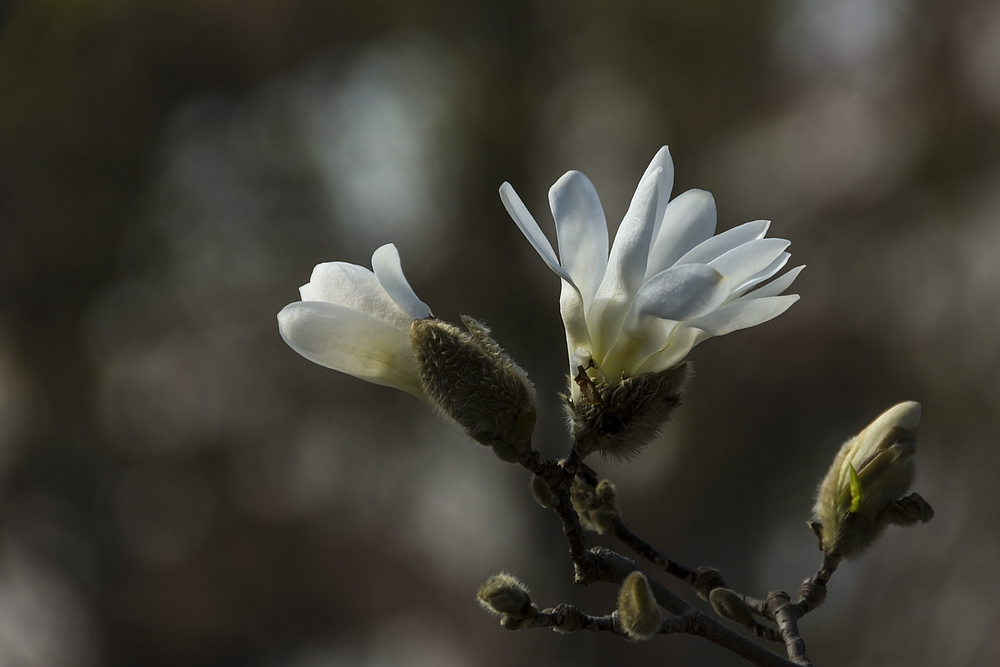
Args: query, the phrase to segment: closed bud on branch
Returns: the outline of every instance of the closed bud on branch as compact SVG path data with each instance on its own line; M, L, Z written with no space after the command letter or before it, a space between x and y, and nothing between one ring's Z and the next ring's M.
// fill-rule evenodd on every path
M644 641L650 639L658 633L662 624L662 616L648 581L643 573L634 570L625 580L619 593L617 608L619 623L630 639L634 641Z
M521 629L534 620L538 612L536 607L532 604L527 587L515 577L507 573L502 572L492 576L482 583L477 593L477 599L482 607L488 611L500 616L502 626L512 630Z
M921 417L921 406L915 402L903 402L889 409L857 435L843 445L819 488L811 527L819 539L820 547L832 561L859 556L890 525L911 525L917 522L928 522L933 516L933 509L917 493L903 497L912 484L915 470L912 458L916 450L916 433Z
M598 452L608 459L627 460L639 453L658 433L678 405L693 373L691 362L683 362L678 365L663 371L632 376L625 373L617 383L592 380L581 365L573 380L580 388L580 398L566 399L566 407L572 434L583 455Z
M621 515L617 505L617 496L614 484L607 479L601 480L595 487L578 478L571 485L570 496L571 502L578 515L582 528L601 534L613 531L614 523Z
M482 445L491 447L498 457L505 461L514 462L531 450L530 442L536 419L535 389L524 371L513 362L489 335L489 331L484 325L469 317L462 317L467 332L454 325L435 319L414 319L410 329L410 339L417 359L421 383L429 402L460 425L471 437Z
M553 494L550 486L543 478L533 474L530 480L530 490L533 498L542 508L551 508L553 500Z
M752 625L753 621L752 612L741 596L729 589L720 587L712 590L708 597L713 608L719 616L733 621L745 627Z

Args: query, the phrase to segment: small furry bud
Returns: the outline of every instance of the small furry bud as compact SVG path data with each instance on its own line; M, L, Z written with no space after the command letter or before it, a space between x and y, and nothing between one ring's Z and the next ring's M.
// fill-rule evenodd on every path
M515 577L507 573L502 572L492 576L482 583L477 593L477 599L483 608L497 615L511 617L512 619L533 618L537 612L532 605L527 587Z
M658 633L662 624L662 616L647 579L640 571L633 571L625 580L619 593L617 607L619 623L629 637L634 641L644 641L650 639Z
M553 494L550 486L545 480L537 475L532 475L530 482L530 488L532 496L539 505L544 508L549 508L552 506Z
M713 589L709 596L709 600L713 608L719 616L733 621L745 627L753 624L752 612L741 597L732 590L722 587Z
M890 408L857 435L842 446L818 490L813 519L809 524L819 539L820 547L828 558L835 560L855 557L863 553L889 524L911 525L917 521L927 522L934 514L928 503L915 494L902 498L912 483L915 469L912 458L916 451L916 433L921 417L920 404L913 402L904 402Z
M418 319L413 321L410 331L411 342L418 361L422 386L429 402L464 428L468 435L483 445L491 447L500 459L510 462L516 462L520 455L531 451L530 442L536 419L535 392L532 384L523 370L518 367L489 336L489 329L472 318L462 317L468 333L451 324L435 319Z
M575 402L566 397L566 407L572 433L584 455L599 451L606 459L626 460L633 457L653 439L678 405L692 375L692 364L685 362L664 371L633 376L624 373L617 383L597 382L590 379L582 367L574 380L581 386L582 398Z
M594 487L577 477L571 486L570 495L571 502L578 515L582 528L601 534L613 531L615 520L621 516L617 504L616 489L610 480L602 480Z

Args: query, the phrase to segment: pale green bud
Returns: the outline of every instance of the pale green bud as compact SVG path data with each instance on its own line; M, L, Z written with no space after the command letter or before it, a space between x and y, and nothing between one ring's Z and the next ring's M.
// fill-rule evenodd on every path
M490 612L503 617L502 621L504 628L523 619L533 619L537 614L537 610L532 603L527 587L515 577L505 572L501 572L490 577L482 583L477 593L477 599L483 608ZM508 629L519 629L513 626Z
M615 486L607 479L602 480L594 487L578 478L573 481L570 491L571 502L578 515L582 528L601 534L612 532L615 520L620 517Z
M858 556L891 524L910 525L918 521L928 522L933 515L930 505L916 494L903 498L913 482L915 469L912 458L916 450L916 434L921 415L920 405L915 402L903 402L889 409L857 435L843 445L818 490L813 520L810 524L820 541L820 547L829 558L836 560Z
M745 627L753 624L752 612L741 596L729 589L720 587L712 590L708 597L713 608L719 616L733 621Z
M530 442L536 419L535 392L532 384L523 370L516 365L490 337L486 327L472 318L462 317L468 333L454 325L435 319L415 319L410 328L411 343L417 358L421 383L429 402L464 428L468 435L483 445L491 447L500 459L515 463L521 455L530 451Z
M658 633L662 624L662 616L648 581L643 573L634 570L625 580L619 593L617 608L619 622L622 628L633 641L644 641L650 639Z
M572 381L580 384L581 396L576 401L566 398L566 406L571 426L571 433L584 455L599 451L607 459L626 460L634 456L654 438L679 404L693 372L691 362L684 362L667 370L635 376L623 374L620 381L613 383L591 380L583 370Z

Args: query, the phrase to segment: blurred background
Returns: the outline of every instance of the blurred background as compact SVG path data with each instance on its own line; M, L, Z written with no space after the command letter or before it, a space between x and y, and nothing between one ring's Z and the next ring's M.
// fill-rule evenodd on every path
M598 466L618 483L625 518L637 532L682 563L715 565L741 591L793 590L821 561L807 521L815 487L840 444L894 402L913 398L924 405L916 488L938 511L929 526L891 530L868 556L837 571L827 604L801 623L810 655L818 665L983 665L1000 663L1000 503L996 502L1000 455L1000 5L986 0L828 0L824 2L688 2L181 0L6 0L0 4L0 664L5 667L200 666L307 667L442 667L743 664L715 646L684 636L631 645L612 637L505 631L473 601L477 583L500 568L522 577L542 607L569 600L598 615L613 609L612 587L576 589L556 518L530 501L524 473L459 435L412 397L313 366L281 342L274 318L320 261L343 260L368 266L374 248L395 241L411 284L440 317L481 317L533 377L541 395L537 447L555 457L567 447L558 398L566 374L557 282L506 215L496 189L509 179L550 234L546 188L571 167L590 175L615 226L648 160L669 143L676 165L675 194L695 186L715 193L722 230L752 219L773 219L770 235L792 240L793 265L809 265L793 288L803 299L775 322L705 343L692 354L698 373L684 405L659 441L629 466Z

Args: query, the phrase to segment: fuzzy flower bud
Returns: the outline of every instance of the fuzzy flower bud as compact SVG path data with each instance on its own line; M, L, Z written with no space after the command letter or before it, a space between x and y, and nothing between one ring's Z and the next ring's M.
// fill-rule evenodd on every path
M542 508L549 508L552 506L554 497L550 486L543 478L533 474L530 480L530 490L533 498Z
M648 581L643 573L634 570L625 580L619 593L617 608L619 622L622 628L633 641L642 641L649 640L659 632L662 624L662 616Z
M615 486L611 481L606 479L602 480L594 487L577 478L571 486L570 495L571 502L578 515L582 528L601 534L612 532L615 520L620 517Z
M534 619L537 615L537 608L532 604L527 587L515 577L507 573L502 572L492 576L482 583L477 593L477 600L484 609L501 617L501 623L505 628L513 630L520 629Z
M523 370L516 365L490 336L488 328L470 317L462 317L468 333L453 325L436 319L414 319L410 329L410 338L417 359L421 384L429 402L460 425L475 441L492 448L498 457L505 461L516 462L520 455L530 451L530 442L536 419L535 392L532 384Z
M708 597L713 608L719 616L733 621L745 627L753 624L752 612L741 596L727 588L720 587L712 590Z
M818 490L811 527L819 539L820 547L828 558L835 560L856 557L865 551L888 525L910 525L931 520L933 509L917 493L903 497L912 484L915 470L912 458L916 450L916 433L921 417L921 406L915 402L903 402L887 410L856 436L843 445Z
M574 381L579 385L582 397L578 399L567 399L566 405L571 427L571 433L584 455L599 451L607 459L626 460L632 458L653 439L678 405L692 375L692 365L687 361L663 371L635 376L624 374L618 383L596 382L588 378L582 366Z

